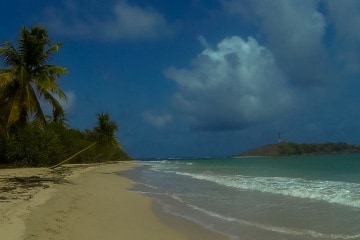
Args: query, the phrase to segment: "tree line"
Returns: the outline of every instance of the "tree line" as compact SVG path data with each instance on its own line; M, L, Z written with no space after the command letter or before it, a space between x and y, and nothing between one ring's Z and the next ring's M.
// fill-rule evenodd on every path
M58 84L58 78L69 72L65 67L49 64L52 57L61 48L61 43L52 43L46 28L35 26L28 29L23 26L15 46L9 41L4 41L0 47L0 56L3 68L0 68L0 164L7 164L23 166L50 166L55 165L67 159L75 163L96 162L114 160L129 160L129 156L122 148L116 137L118 126L107 113L98 113L96 125L91 129L83 131L71 128L66 124L65 113L60 101L68 99ZM51 115L46 115L43 110L42 102L48 103L52 110Z
M359 152L360 150L360 146L356 145L349 144L344 142L340 142L332 143L334 142L320 143L300 143L302 144L288 142L284 142L284 143L279 144L279 155L293 155L316 154L333 153L352 152Z
M343 142L338 142L334 143L330 142L322 143L304 143L284 142L280 142L282 143L270 144L256 148L250 150L240 154L237 156L285 156L296 155L319 154L342 153L356 152L360 152L360 145L356 145L350 144Z

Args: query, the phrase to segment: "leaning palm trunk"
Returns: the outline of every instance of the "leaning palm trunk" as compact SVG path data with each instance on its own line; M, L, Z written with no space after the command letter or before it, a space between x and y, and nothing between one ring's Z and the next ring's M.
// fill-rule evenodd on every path
M96 145L96 141L95 143L93 143L87 147L76 153L70 157L63 161L55 165L50 167L50 169L54 169L58 167L59 167L65 163L69 161L78 155L87 150L91 148Z
M76 153L67 159L49 168L52 169L56 168L58 167L69 161L78 155L94 146L98 143L99 144L114 143L119 144L116 140L115 133L116 132L118 128L115 122L111 120L108 114L100 113L102 114L98 114L98 122L96 127L89 133L92 135L92 139L96 140L97 141L93 143L87 147L80 151Z

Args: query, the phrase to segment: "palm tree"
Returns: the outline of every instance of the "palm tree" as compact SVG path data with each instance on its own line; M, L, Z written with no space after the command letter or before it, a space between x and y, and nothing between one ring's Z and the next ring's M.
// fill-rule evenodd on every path
M57 83L57 78L67 72L66 68L48 64L53 54L58 51L61 45L60 43L52 44L46 29L38 26L34 26L29 30L24 27L21 30L17 48L8 41L5 41L0 48L0 57L3 61L4 68L0 69L0 110L2 117L3 128L7 131L13 126L18 125L24 125L29 119L38 121L42 124L45 124L46 120L40 104L40 98L51 104L53 111L53 119L61 119L64 115L64 111L58 99L62 99L66 100L66 95L60 88Z
M118 144L118 142L115 135L118 130L118 127L115 121L111 120L109 114L105 113L96 114L98 119L97 124L94 128L91 135L98 143L103 144L109 144L107 143L114 144Z

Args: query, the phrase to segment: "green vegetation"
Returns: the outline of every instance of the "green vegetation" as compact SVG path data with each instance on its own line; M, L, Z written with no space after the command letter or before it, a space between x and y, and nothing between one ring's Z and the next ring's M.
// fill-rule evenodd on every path
M353 145L342 142L334 143L313 143L309 144L305 143L297 144L299 143L286 142L282 142L284 143L272 144L266 145L261 147L250 150L244 153L240 154L240 156L282 156L295 155L318 154L338 153L351 152L360 152L360 145Z
M20 34L17 47L6 40L0 48L0 57L3 61L4 68L0 68L0 164L8 164L22 166L52 166L61 162L65 159L74 163L97 162L115 160L129 160L130 158L122 149L115 136L118 128L115 122L111 120L109 115L104 113L98 114L98 123L93 129L82 131L70 128L65 123L65 113L58 99L66 101L66 95L59 87L57 81L59 77L67 72L66 68L49 64L52 55L58 51L61 45L60 43L52 44L46 30L38 25L30 29L22 28ZM52 107L52 116L47 119L41 107L40 101L49 103Z

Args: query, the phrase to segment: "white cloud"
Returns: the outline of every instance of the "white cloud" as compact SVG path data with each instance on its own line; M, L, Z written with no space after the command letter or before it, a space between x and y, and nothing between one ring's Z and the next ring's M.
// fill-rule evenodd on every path
M159 114L149 111L147 111L143 113L143 118L145 121L146 122L155 128L159 130L165 130L172 121L172 119L173 119L171 114Z
M59 34L68 36L86 38L106 40L139 40L156 39L162 37L171 35L173 32L173 27L167 21L163 15L154 9L150 8L144 8L134 5L132 5L125 1L119 1L107 9L105 5L94 4L93 6L90 2L80 6L73 3L65 5L63 9L57 8L48 8L46 15L46 24L53 31ZM100 5L103 8L101 13L93 13L93 8L99 8Z
M226 10L230 13L254 22L259 25L263 32L268 45L278 62L279 66L292 82L299 84L318 84L328 77L325 73L326 71L326 52L323 45L323 41L326 25L325 17L319 12L318 7L319 1L311 1L295 0L291 1L285 0L274 0L270 1L254 0L245 1L227 0L223 0L222 2Z
M226 38L219 43L216 49L207 48L193 60L191 69L177 69L173 67L166 70L166 76L176 82L179 88L174 97L174 101L177 108L186 115L192 127L197 129L214 130L239 129L272 117L288 109L292 103L293 99L290 90L287 86L286 80L278 68L272 53L266 48L259 45L255 39L249 37L247 41L239 37L234 37Z

